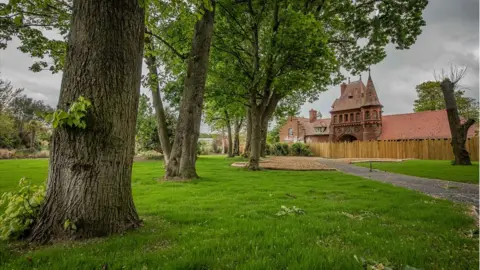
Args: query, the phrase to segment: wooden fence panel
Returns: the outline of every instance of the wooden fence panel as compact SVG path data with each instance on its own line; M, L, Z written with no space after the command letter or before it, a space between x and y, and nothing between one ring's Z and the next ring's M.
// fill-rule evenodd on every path
M430 139L428 140L414 140L392 141L368 141L338 142L332 143L328 142L314 143L309 144L311 150L314 156L329 158L404 158L443 160L453 160L453 153L450 139ZM479 137L475 137L467 140L466 147L470 154L472 161L479 161Z

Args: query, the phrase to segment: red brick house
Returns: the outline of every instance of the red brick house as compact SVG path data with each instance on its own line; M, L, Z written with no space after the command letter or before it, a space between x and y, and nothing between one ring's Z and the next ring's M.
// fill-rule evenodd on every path
M372 80L370 74L366 86L361 80L340 84L340 97L333 102L330 119L322 119L317 117L317 111L312 109L309 112L309 118L295 117L290 117L287 122L280 130L280 141L285 142L303 142L307 143L314 142L341 141L394 140L417 139L432 139L451 138L446 110L430 111L392 115L382 115L383 106L380 102ZM474 137L478 124L469 128L468 137Z

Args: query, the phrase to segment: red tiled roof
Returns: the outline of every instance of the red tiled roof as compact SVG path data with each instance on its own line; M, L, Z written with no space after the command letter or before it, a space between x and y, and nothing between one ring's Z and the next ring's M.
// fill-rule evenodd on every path
M310 122L308 118L299 118L301 117L297 118L297 119L305 129L305 134L306 136L315 135L328 135L329 133L330 119L318 119L313 122ZM324 132L320 133L315 132L315 127L326 127L326 129Z
M355 81L347 84L344 92L339 98L335 100L332 106L332 111L339 111L353 109L361 107L363 102L362 93L364 93L366 87L360 79L359 81Z
M429 111L414 113L391 115L384 115L382 118L382 132L378 140L388 140L411 139L430 139L451 138L450 129L446 110L440 110L436 111ZM473 125L468 131L467 137L473 137L475 134L475 129L477 125Z

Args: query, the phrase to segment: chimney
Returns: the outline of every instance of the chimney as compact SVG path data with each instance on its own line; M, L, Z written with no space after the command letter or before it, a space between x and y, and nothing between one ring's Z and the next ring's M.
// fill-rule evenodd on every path
M341 95L342 97L346 89L347 85L344 81L340 86L341 86Z
M317 120L317 111L313 109L312 108L309 112L309 119L310 123L311 123Z

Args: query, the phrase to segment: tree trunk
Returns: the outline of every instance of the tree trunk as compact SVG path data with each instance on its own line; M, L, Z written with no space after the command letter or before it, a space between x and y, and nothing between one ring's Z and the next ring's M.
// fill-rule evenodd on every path
M463 124L460 123L460 119L454 94L454 90L455 86L449 79L445 79L441 84L441 88L444 96L448 118L452 139L451 143L453 150L455 158L453 165L472 165L469 154L465 147L465 143L467 138L468 129L475 123L475 120L469 119Z
M195 167L196 157L196 148L199 136L204 94L207 73L211 41L213 32L214 20L214 8L212 11L205 9L201 19L195 25L192 47L188 61L187 74L184 84L184 88L174 142L167 167L165 179L187 179L198 178ZM213 7L215 2L212 2Z
M266 133L266 126L275 109L281 97L273 92L268 99L263 100L261 104L257 106L255 97L252 95L250 102L251 106L252 133L251 142L251 150L249 162L248 167L251 170L259 170L259 159L261 155L262 145L262 140Z
M221 134L222 150L222 154L226 154L227 151L226 150L225 137L224 139L225 135L225 131L223 126L221 130Z
M35 149L35 144L36 134L35 130L32 130L31 139L31 149Z
M240 154L240 130L243 122L243 118L242 118L235 120L234 135L234 143L233 152L233 156L239 156Z
M251 110L247 108L247 118L246 129L247 132L246 136L245 145L242 156L245 158L248 158L250 154L251 146L251 141L252 135L251 137L252 131L252 130Z
M261 138L262 115L258 108L251 108L251 118L250 116L251 124L251 133L250 146L251 152L250 150L248 169L251 170L260 170L259 162L260 158Z
M149 70L149 83L152 94L152 101L155 111L155 117L159 139L161 145L164 158L165 165L167 166L171 151L171 146L168 135L168 131L164 108L163 105L160 94L160 90L158 78L157 66L156 57L150 54L146 56L146 63ZM146 46L150 52L154 50L154 48L150 38L146 36L145 40Z
M139 97L144 36L144 11L137 0L74 0L70 35L64 69L58 107L66 111L71 103L81 95L91 100L92 104L86 117L86 129L64 126L56 128L53 133L46 195L45 202L33 229L31 240L44 243L54 239L70 238L77 239L105 236L137 227L141 224L134 205L131 186L131 175L134 152L135 127ZM68 221L76 226L64 228Z
M225 109L225 114L227 127L228 145L228 157L233 157L233 145L231 124L231 120L230 120L228 112Z
M266 157L266 145L267 141L268 125L269 119L266 118L268 117L264 117L262 120L261 135L261 145L260 152L261 150L260 156L262 157Z

